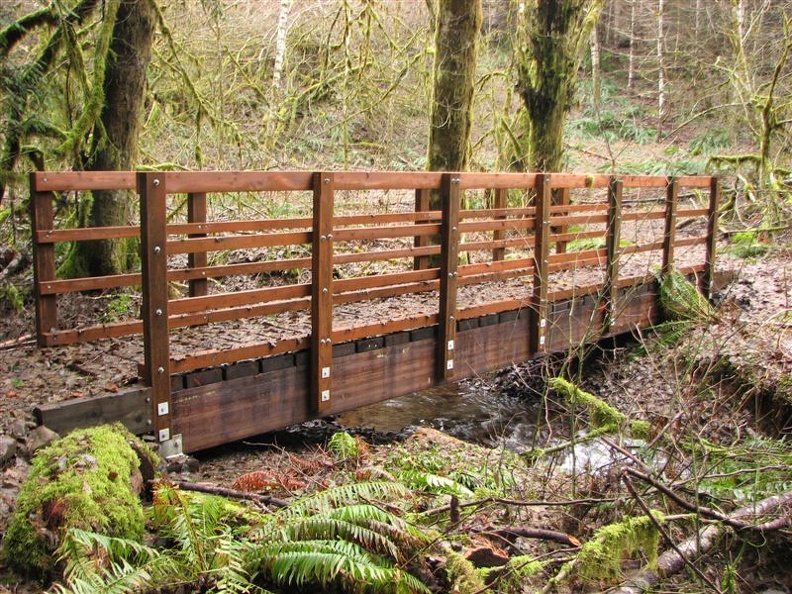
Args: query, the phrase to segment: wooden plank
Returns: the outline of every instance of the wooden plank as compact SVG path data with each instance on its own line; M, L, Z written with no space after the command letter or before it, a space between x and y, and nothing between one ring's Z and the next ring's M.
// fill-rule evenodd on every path
M552 177L548 174L542 174L537 179L536 207L537 211L535 228L534 265L533 283L531 297L532 320L529 335L529 349L531 353L544 353L547 348L548 300L549 248L550 220L550 209L552 198Z
M33 173L33 183L37 191L43 192L64 191L95 190L117 190L125 189L136 190L136 172L110 171L93 171L53 172L44 171Z
M169 328L173 329L226 321L240 320L248 318L273 315L281 313L305 310L310 309L310 296L298 299L275 301L269 301L260 305L249 305L212 311L200 311L191 314L171 315L169 319Z
M475 264L466 264L458 266L458 276L463 277L492 272L511 271L521 271L527 268L533 270L534 262L533 258L529 257L512 260L507 260L496 262L487 262Z
M214 349L174 358L171 362L171 373L183 373L203 368L227 364L250 359L254 359L292 352L305 348L309 342L304 336L281 340L274 343L259 343L244 345L231 349ZM145 366L141 369L145 370Z
M187 198L188 216L188 221L192 223L205 224L207 220L207 198L206 193L190 193ZM190 297L204 296L208 294L208 279L205 274L198 278L190 278L188 286L188 293ZM208 257L205 251L191 252L188 255L188 268L192 269L199 268L205 268L208 264ZM189 233L187 238L204 238L207 236L206 232Z
M335 264L340 264L367 261L389 260L403 258L415 258L439 255L440 249L439 244L434 246L418 247L410 247L401 249L368 251L363 253L335 254L333 260Z
M94 227L70 229L53 229L36 231L35 237L39 243L52 243L72 241L98 240L114 238L134 238L139 236L141 230L136 226L109 226L107 227Z
M665 223L662 260L661 274L665 276L670 273L673 268L674 256L674 247L676 239L676 214L678 199L678 183L676 179L671 179L667 187L665 207Z
M702 285L701 289L703 293L708 299L712 299L712 294L715 289L714 285L715 273L716 252L718 225L718 219L721 197L721 186L719 178L713 176L711 179L707 221L707 228L704 269L702 277Z
M411 172L377 171L360 172L354 171L341 171L335 173L336 190L401 190L436 189L440 188L441 172Z
M405 318L395 320L391 320L359 326L343 327L334 329L333 334L333 342L337 344L339 343L357 340L374 336L380 336L394 334L435 325L439 322L437 314L416 314Z
M508 191L504 188L493 189L488 190L491 196L491 207L498 209L506 209L507 205ZM492 261L501 261L505 259L506 250L505 246L492 247ZM493 241L498 242L506 239L505 229L497 228L493 232ZM496 218L505 217L505 215L496 215Z
M143 333L143 325L141 321L137 320L132 321L83 327L66 330L61 330L45 333L45 341L48 346L58 346L104 339L109 338L116 338L135 335Z
M605 280L603 288L603 296L605 304L605 309L603 323L603 329L608 330L614 323L616 315L616 299L622 249L620 245L621 239L622 207L622 193L623 189L621 180L615 177L611 181L608 193L609 206L608 215L608 228L606 240L607 260Z
M271 287L211 295L199 297L187 298L175 300L170 303L170 313L174 315L208 310L256 304L268 301L298 299L310 295L311 288L308 283Z
M139 272L108 276L86 277L79 278L51 280L39 283L38 288L40 295L52 295L63 294L73 292L80 292L140 285L142 281L142 276Z
M365 289L380 287L387 287L437 279L439 273L437 269L381 274L373 276L356 277L336 280L333 284L335 294Z
M460 181L460 189L464 190L477 189L481 190L490 189L530 189L536 186L537 173L498 173L476 172L459 173Z
M331 376L332 362L333 283L333 240L334 190L334 175L330 173L315 173L313 179L314 196L313 207L314 218L312 244L311 321L310 376L310 406L314 412L326 412L331 406L331 397L333 380Z
M206 238L184 238L168 241L168 253L177 254L204 251L204 252L225 250L242 249L311 244L311 232L305 232L288 232L267 234L214 236Z
M312 218L301 217L303 218L276 218L247 220L215 221L200 223L177 223L168 225L168 235L186 235L203 233L208 234L253 232L260 233L264 231L291 229L301 229L310 230L312 223Z
M424 188L419 188L415 190L415 209L416 213L422 213L426 211L430 211L430 201L431 193L430 189ZM431 264L431 258L427 255L422 254L414 257L413 266L415 270L422 270L430 268ZM415 235L413 242L414 248L420 249L428 247L431 242L431 238L423 235Z
M30 180L31 192L30 206L31 210L31 223L33 230L34 289L37 344L42 347L49 345L44 335L57 329L57 301L54 295L41 292L43 287L55 280L56 274L54 245L39 243L36 239L40 233L46 233L54 227L54 213L51 193L37 188L37 174L31 174Z
M337 293L334 297L334 302L340 304L350 303L358 301L377 299L382 299L396 296L437 290L439 287L439 279L435 279L428 281L424 281L395 286L388 286L377 288L365 289L343 293ZM432 269L433 273L438 269Z
M460 177L456 174L443 174L441 186L442 210L443 214L441 238L439 308L438 312L439 329L436 356L436 375L439 381L454 377L454 370L457 306L457 272L459 256L459 243L460 239L459 218L461 197L460 186Z
M386 224L414 222L414 223L437 222L441 220L441 211L432 211L428 209L428 202L424 211L388 213L373 213L358 215L350 215L334 217L334 226L336 231L344 227L377 224L382 225ZM426 190L419 190L416 192L426 193Z
M460 223L460 231L463 233L498 231L502 232L507 230L520 231L530 230L534 228L534 221L530 219L498 219L494 220L469 222Z
M63 435L75 429L100 425L120 421L133 433L142 434L151 431L151 408L148 401L151 396L151 388L146 387L124 390L116 393L77 399L42 405L33 409L37 422Z
M202 171L198 172L168 172L164 174L167 178L167 183L170 193L248 192L279 191L311 191L313 176L312 172L295 171L263 172L259 171Z
M334 233L335 241L348 241L371 240L416 236L430 236L440 233L440 224L426 223L417 223L413 225L366 227L343 229L337 229Z
M168 281L185 281L196 279L224 278L224 277L288 271L298 269L309 269L311 265L311 257L276 260L269 260L227 265L207 266L190 269L185 268L168 270Z
M534 217L536 210L534 206L528 207L493 208L473 209L465 209L460 212L460 220L500 218L525 219Z
M175 436L171 431L172 406L171 399L168 314L167 257L166 226L167 222L167 191L164 177L154 172L141 172L137 178L137 189L140 196L141 248L143 291L142 315L144 343L144 362L146 373L142 380L151 388L151 408L152 428L159 443L170 441Z

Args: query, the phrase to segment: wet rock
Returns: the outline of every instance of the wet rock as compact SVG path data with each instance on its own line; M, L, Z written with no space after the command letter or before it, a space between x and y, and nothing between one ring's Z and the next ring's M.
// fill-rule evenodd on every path
M43 425L41 425L31 431L28 437L27 444L27 448L30 455L34 454L38 450L48 445L60 437L59 434Z
M25 441L29 433L30 429L25 421L21 419L17 419L10 425L9 432L11 436L20 441Z
M6 435L0 435L0 469L4 468L10 464L15 459L18 450L17 441L13 437Z
M167 466L166 468L168 473L193 473L198 471L200 466L199 462L196 458L183 454L172 456L166 459Z

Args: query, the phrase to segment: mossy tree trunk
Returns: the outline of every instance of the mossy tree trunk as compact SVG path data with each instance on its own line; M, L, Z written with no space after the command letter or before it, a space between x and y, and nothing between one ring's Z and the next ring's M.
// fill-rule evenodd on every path
M135 168L142 107L146 82L146 71L150 58L155 26L155 16L150 0L121 0L114 26L112 40L106 62L104 84L104 101L99 122L94 126L92 146L84 166L88 170L129 170ZM77 245L69 267L72 271L95 276L117 274L128 268L137 253L129 243L121 240L81 242ZM91 226L110 226L127 224L133 216L134 194L126 191L96 191L93 196L86 222Z
M540 0L536 2L526 2L518 13L518 28L516 38L515 55L517 66L517 90L522 99L527 114L528 164L530 169L536 171L560 171L563 165L563 134L567 115L573 105L578 71L582 55L604 4L604 0Z
M427 169L433 171L462 171L468 168L472 119L472 109L478 44L482 18L481 0L438 0L436 22L434 81L427 164ZM433 193L431 207L439 210L439 194Z

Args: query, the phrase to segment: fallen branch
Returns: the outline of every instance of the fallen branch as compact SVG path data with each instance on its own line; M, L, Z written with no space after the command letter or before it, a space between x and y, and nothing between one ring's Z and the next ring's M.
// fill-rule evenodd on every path
M714 524L701 529L697 534L681 543L674 548L665 552L658 558L656 571L644 569L632 574L619 588L609 590L609 594L640 594L655 585L662 579L675 573L698 556L709 551L728 528L725 524ZM727 516L731 521L746 526L745 520L756 519L781 509L781 516L775 520L751 527L765 531L790 525L790 509L792 505L792 491L781 495L773 496L758 502L749 504L734 511Z
M501 538L511 543L518 537L553 541L565 545L573 547L580 547L581 543L578 539L571 535L566 533L546 529L519 527L508 527L506 528L477 531L483 536L491 536Z
M277 507L287 507L290 503L284 500L269 496L226 488L207 484L192 483L185 481L169 481L169 483L185 491L191 491L256 502L261 504L270 505Z

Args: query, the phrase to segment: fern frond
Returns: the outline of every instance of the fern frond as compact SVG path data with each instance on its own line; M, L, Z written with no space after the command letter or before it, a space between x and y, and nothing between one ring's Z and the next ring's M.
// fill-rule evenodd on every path
M326 587L336 583L343 584L354 590L364 589L380 592L392 592L403 591L429 593L428 588L409 573L394 567L384 559L371 555L355 544L341 541L314 540L291 543L275 543L262 549L261 553L262 565L276 584L287 586L302 586L310 584L317 584Z
M470 489L453 479L432 473L413 470L408 470L399 473L398 477L410 487L436 494L456 495L460 497L471 497L475 494Z
M399 482L387 481L372 481L366 482L342 485L318 492L303 498L287 507L280 510L274 515L280 518L295 516L303 516L313 513L318 513L342 506L355 504L361 501L379 499L397 499L411 496L411 492L405 485Z

